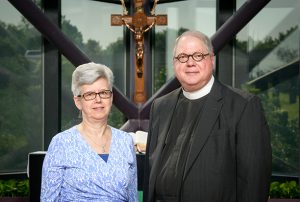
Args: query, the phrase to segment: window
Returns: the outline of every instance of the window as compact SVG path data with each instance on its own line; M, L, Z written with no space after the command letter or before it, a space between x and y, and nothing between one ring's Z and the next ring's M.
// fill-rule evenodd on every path
M41 48L41 35L31 24L27 22L21 14L7 1L0 1L0 85L0 106L1 110L0 117L0 172L17 172L26 170L28 153L42 148L43 128L43 99L42 70L43 66Z

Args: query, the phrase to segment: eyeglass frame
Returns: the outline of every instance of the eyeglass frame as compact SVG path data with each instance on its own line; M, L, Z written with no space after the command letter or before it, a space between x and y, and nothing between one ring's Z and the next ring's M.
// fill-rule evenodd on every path
M180 63L184 63L188 62L188 61L191 56L193 60L197 62L200 62L205 59L206 55L207 56L212 54L208 53L204 54L200 52L194 52L193 54L189 54L181 53L179 54L175 57L173 58L179 61ZM179 56L187 56L187 60L183 62L181 60L180 62ZM200 60L196 60L194 57L195 54L199 54L201 55L201 59Z
M100 98L103 99L108 99L112 97L113 93L111 90L102 90L97 93L95 92L87 92L80 95L77 95L77 97L83 97L85 101L90 101L96 99L96 98L98 94ZM85 95L88 95L86 94L92 95L90 94L94 94L94 98L92 99L86 99ZM108 97L103 97L102 98L103 94L102 95L101 97L101 93L104 93L104 92L107 93L108 91L110 96Z

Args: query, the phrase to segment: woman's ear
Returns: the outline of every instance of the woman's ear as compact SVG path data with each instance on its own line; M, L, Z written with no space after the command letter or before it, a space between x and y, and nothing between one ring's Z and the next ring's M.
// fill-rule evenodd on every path
M76 106L79 110L82 110L82 107L81 98L80 98L76 96L74 96L73 99Z

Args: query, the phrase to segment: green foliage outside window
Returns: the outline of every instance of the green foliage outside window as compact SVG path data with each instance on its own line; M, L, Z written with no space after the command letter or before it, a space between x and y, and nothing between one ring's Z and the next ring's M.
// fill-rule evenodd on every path
M40 34L34 29L24 20L21 25L15 26L0 21L0 106L1 110L0 119L0 160L1 158L0 172L18 171L26 169L27 159L27 154L31 151L38 150L38 140L41 140L42 124L42 91L41 80L42 76L41 67L41 61L27 57L28 50L40 50Z
M0 180L0 197L28 197L29 195L29 179L23 180L9 179L11 180Z
M273 172L282 174L291 175L297 175L298 171L298 159L299 155L298 150L299 145L298 122L299 121L298 116L294 111L298 111L299 101L292 103L289 102L289 94L279 90L283 86L293 82L293 80L298 78L295 77L288 81L282 83L278 86L275 86L264 92L249 86L243 88L255 94L258 94L261 99L262 103L264 107L266 118L268 122L271 134L271 139L273 164L272 168Z
M300 199L300 188L296 181L288 181L281 183L277 181L273 182L272 182L270 186L270 198L274 198L291 199Z

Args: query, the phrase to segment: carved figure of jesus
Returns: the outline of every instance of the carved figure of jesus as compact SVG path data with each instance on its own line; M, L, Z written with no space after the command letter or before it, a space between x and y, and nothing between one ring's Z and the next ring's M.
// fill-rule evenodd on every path
M158 1L159 0L155 0L150 16L147 16L144 11L143 0L134 0L134 4L135 8L133 16L129 16L125 5L124 0L120 0L123 7L123 15L113 14L111 16L111 25L115 26L124 25L134 34L135 46L135 69L136 73L135 80L135 91L134 100L138 103L142 103L146 101L146 96L144 84L144 42L144 33L151 29L155 25L167 25L167 15L155 15L155 8Z

